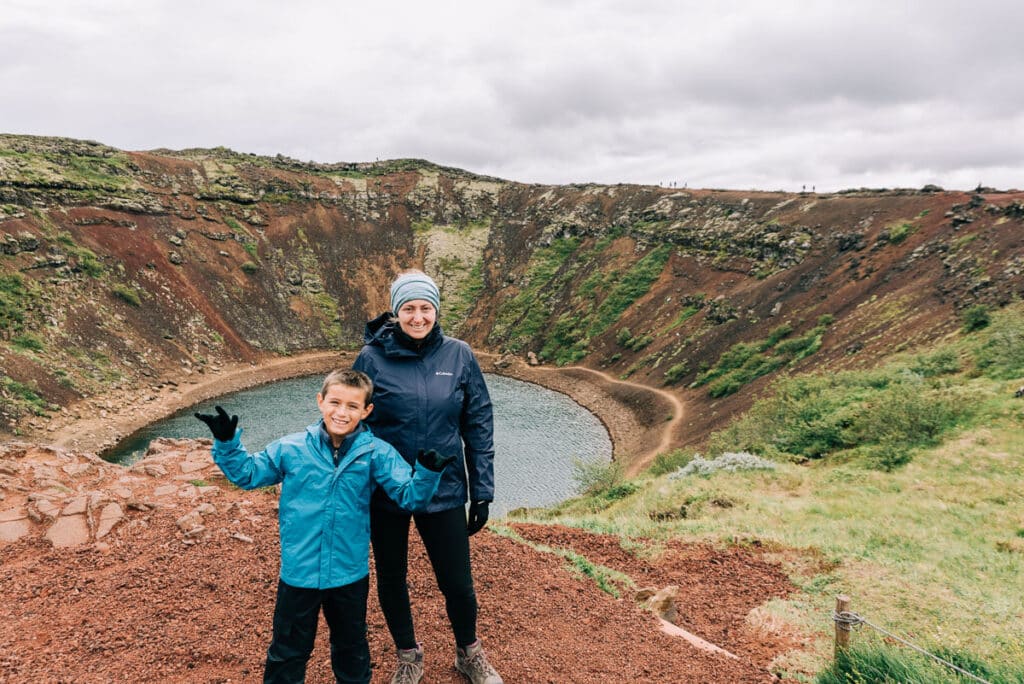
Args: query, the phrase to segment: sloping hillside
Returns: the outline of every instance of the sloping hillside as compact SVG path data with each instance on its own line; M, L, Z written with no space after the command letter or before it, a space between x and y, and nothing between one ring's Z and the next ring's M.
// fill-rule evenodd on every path
M45 426L45 416L111 390L160 385L231 362L247 362L307 350L357 347L365 320L385 309L388 280L402 267L423 266L444 287L443 324L484 351L537 355L542 363L578 364L678 393L688 408L674 438L677 444L695 443L747 406L769 379L789 370L873 365L890 353L941 337L961 325L960 314L972 306L999 307L1024 292L1024 193L1015 191L861 190L831 194L689 190L620 185L537 186L489 178L412 159L365 164L317 164L217 150L125 152L91 142L0 134L0 431L30 435Z

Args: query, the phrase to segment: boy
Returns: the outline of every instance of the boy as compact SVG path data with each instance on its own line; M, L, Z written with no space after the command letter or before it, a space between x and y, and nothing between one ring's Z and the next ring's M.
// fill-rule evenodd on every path
M436 451L419 451L415 471L390 444L375 437L362 422L372 411L373 382L363 372L340 369L327 375L316 401L323 419L305 430L274 441L261 452L250 456L240 442L241 429L236 431L238 419L217 406L215 414L195 414L214 433L213 459L231 482L247 490L282 483L279 506L281 566L273 624L273 635L266 659L264 682L302 682L313 646L321 608L330 631L332 668L337 682L370 682L370 667L366 620L369 563L369 501L376 485L404 508L418 511L428 503L436 491L442 470L454 457L440 457Z

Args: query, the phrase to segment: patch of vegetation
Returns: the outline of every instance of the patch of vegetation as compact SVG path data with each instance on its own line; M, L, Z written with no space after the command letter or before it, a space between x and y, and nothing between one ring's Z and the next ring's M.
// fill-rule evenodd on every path
M583 576L592 580L603 591L617 598L621 595L620 587L624 589L635 589L635 584L630 577L616 570L594 563L585 557L570 549L554 548L527 540L510 528L500 525L495 525L490 528L493 532L522 544L542 553L552 554L568 560L573 568Z
M617 321L624 311L637 300L648 292L663 270L666 263L673 250L670 245L663 245L651 250L624 274L597 308L594 319L588 330L589 337L595 337L601 334Z
M132 306L137 307L141 306L141 299L138 291L133 287L119 283L116 283L111 286L112 293L118 298Z
M982 304L977 304L969 307L963 311L961 315L962 325L963 332L971 332L985 328L991 323L991 315L988 307Z
M445 330L458 331L465 320L468 313L476 302L484 289L483 268L483 261L476 261L457 291L446 297L444 305L444 314Z
M636 492L638 488L636 484L626 479L621 465L616 461L605 462L592 460L588 461L576 459L573 462L573 477L577 487L577 491L591 497L603 499L606 503L624 498Z
M558 366L581 360L587 353L591 339L605 332L637 298L647 293L661 272L672 250L668 245L653 250L631 266L625 274L614 279L615 285L595 309L588 313L570 311L562 314L552 327L540 352L541 358L552 359ZM630 348L636 351L645 347L654 339L651 335L634 338L630 335Z
M17 332L23 328L27 312L33 307L40 294L40 287L32 280L24 278L21 274L14 273L0 275L0 331L6 330L12 332ZM0 333L1 338L4 333Z
M245 232L243 228L239 222L234 218L230 216L224 216L223 219L224 223L235 232Z
M689 371L688 363L684 362L680 362L668 368L665 373L663 379L663 384L668 385L674 384L680 381Z
M900 244L916 230L916 227L906 222L895 224L888 227L889 235L889 242L893 244Z
M240 265L240 269L245 273L251 275L255 273L260 270L260 266L256 263L252 261L246 261Z
M104 270L102 264L96 254L87 248L79 246L74 240L70 233L63 231L57 235L57 242L63 246L73 261L73 268L85 273L91 277L96 278L100 278L103 274Z
M908 462L915 449L936 445L942 435L972 414L972 402L963 400L937 381L928 381L902 364L872 371L851 371L835 374L811 374L783 379L775 384L773 396L756 402L744 417L711 437L709 444L711 451L749 451L778 459L817 459L841 455L861 460L873 467L889 471Z
M634 351L640 351L649 345L654 340L653 336L648 334L634 337L629 328L625 328L620 329L616 336L616 342L621 346Z
M666 331L670 331L682 325L687 320L697 313L700 310L698 306L693 305L689 305L681 311L667 328Z
M675 449L671 451L659 453L655 458L647 469L648 474L655 476L671 473L676 471L688 464L696 454L689 450L679 449Z
M835 661L815 678L816 684L873 684L883 682L913 682L917 684L948 684L952 682L966 683L976 681L961 675L951 668L912 650L873 642L842 650L836 654ZM970 654L939 646L925 645L926 650L991 684L1018 684L1024 680L1024 669L988 663Z
M17 381L5 375L0 375L0 407L3 413L8 413L16 417L29 413L39 416L47 415L48 403L38 392L37 388Z
M45 348L45 344L43 340L36 335L29 333L26 333L13 337L11 341L14 347L25 351L42 352Z
M715 365L698 375L691 387L709 385L709 395L716 398L732 394L748 383L787 365L791 365L816 352L821 346L825 331L830 320L826 319L826 324L820 324L800 337L788 338L793 328L787 323L772 329L767 339L750 343L742 342L734 345L721 355Z
M520 351L539 337L551 314L553 300L559 290L569 282L576 272L574 263L566 263L579 246L580 238L558 238L548 247L540 248L534 252L530 266L525 277L526 282L518 294L502 303L498 310L495 322L488 339L493 343L503 341L505 347L514 352Z
M1016 304L992 314L991 323L978 336L973 351L975 364L987 377L1006 380L1024 377L1024 304Z
M244 249L249 255L254 262L259 262L258 248L257 244L252 241L247 241L242 244Z

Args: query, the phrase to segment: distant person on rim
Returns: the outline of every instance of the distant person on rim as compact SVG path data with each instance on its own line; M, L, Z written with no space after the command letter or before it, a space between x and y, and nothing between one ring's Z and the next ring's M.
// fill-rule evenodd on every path
M390 445L375 436L361 423L372 411L373 384L365 374L347 369L330 372L316 398L322 419L300 432L277 439L260 452L251 456L240 442L241 430L235 430L239 419L217 405L215 414L195 414L214 433L213 459L232 483L247 490L282 483L279 502L280 574L273 620L273 637L266 656L264 683L304 682L307 663L313 650L320 610L328 624L332 669L337 682L367 684L371 677L366 618L369 566L368 523L370 496L377 486L405 507L418 510L430 500L437 488L442 470L455 458L429 450L419 452L415 469Z
M417 684L424 674L423 647L416 641L407 582L409 523L414 521L427 552L446 606L456 645L455 667L474 684L502 684L502 679L487 659L475 629L478 607L471 573L469 536L484 528L494 493L492 405L483 375L470 347L465 342L444 335L439 324L440 292L434 281L421 271L412 270L401 273L390 286L390 310L366 324L365 344L353 366L373 379L375 411L367 420L377 435L393 444L410 464L421 448L432 448L457 458L444 470L438 490L424 511L413 515L398 508L383 490L375 491L371 505L371 535L380 604L397 649L398 663L391 684ZM468 523L465 505L469 501Z

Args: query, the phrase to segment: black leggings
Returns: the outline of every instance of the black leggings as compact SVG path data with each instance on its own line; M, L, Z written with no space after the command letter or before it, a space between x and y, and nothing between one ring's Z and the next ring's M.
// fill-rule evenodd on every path
M407 649L417 647L407 582L409 520L413 518L432 565L438 586L445 598L446 608L457 646L464 647L476 641L477 602L471 573L469 540L466 528L466 515L462 506L444 511L412 515L376 509L371 511L371 535L376 571L378 599L397 649Z

